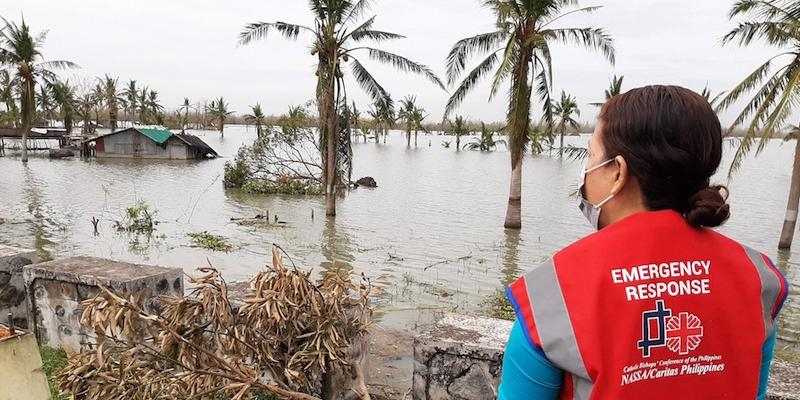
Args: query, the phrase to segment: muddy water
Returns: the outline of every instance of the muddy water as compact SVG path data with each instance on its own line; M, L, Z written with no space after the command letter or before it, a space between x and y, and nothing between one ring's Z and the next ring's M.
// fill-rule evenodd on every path
M0 242L43 250L55 257L86 255L181 267L188 271L209 262L223 271L228 281L244 280L267 262L271 243L281 244L298 266L320 270L346 268L366 273L381 290L380 307L403 316L402 321L415 320L419 310L443 309L469 313L478 310L486 297L560 248L590 232L570 195L576 188L578 163L545 156L524 159L523 228L519 233L502 229L508 185L508 154L502 147L494 152L459 151L441 146L442 136L420 136L419 147L408 149L400 132L392 132L387 144L355 143L354 177L373 176L379 184L378 189L355 189L339 201L336 221L325 219L322 197L254 196L222 188L223 165L243 143L252 142L255 132L239 126L230 126L223 139L215 132L196 132L226 158L207 161L171 161L50 159L36 155L25 167L13 153L0 158L0 219ZM770 254L789 278L794 294L785 306L780 334L785 339L800 341L800 243L791 251L778 253L776 245L785 209L793 147L775 141L756 159L749 159L731 184L732 218L721 231ZM144 200L156 211L159 223L153 237L117 233L112 224L137 200ZM228 253L213 252L192 246L188 233L206 231L226 237L235 249ZM230 220L267 213L286 223L266 227L242 226ZM100 233L94 236L91 217L100 218ZM585 137L568 137L568 143L585 144Z

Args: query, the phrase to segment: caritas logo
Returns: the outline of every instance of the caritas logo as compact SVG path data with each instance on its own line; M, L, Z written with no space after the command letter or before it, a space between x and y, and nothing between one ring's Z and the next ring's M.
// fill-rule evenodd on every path
M701 342L703 335L703 328L701 320L696 316L688 312L681 312L674 316L672 309L666 308L664 300L657 300L655 309L642 312L642 338L637 343L637 348L641 350L644 358L650 357L651 348L665 347L677 354L684 355L697 348Z

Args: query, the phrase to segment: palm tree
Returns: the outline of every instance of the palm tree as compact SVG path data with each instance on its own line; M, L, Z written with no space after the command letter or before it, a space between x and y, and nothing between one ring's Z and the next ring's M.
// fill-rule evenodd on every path
M610 85L609 83L609 88L604 91L604 102L597 103L589 103L594 106L601 107L604 103L612 97L618 95L622 93L622 87L624 76L619 76L619 78L615 74L612 78Z
M480 138L476 137L469 143L465 144L464 148L472 150L488 151L492 150L499 144L507 145L505 140L494 140L494 132L488 129L484 122L481 122L481 134Z
M192 109L190 101L186 96L183 103L180 108L179 106L179 111L181 110L185 111L181 117L181 133L185 135L185 130L189 123L188 114L191 107Z
M130 80L126 88L123 92L126 100L126 104L128 108L128 117L130 120L132 126L135 120L135 115L137 108L138 94L138 90L136 86L136 80Z
M150 90L147 94L146 104L150 113L153 117L156 124L160 125L164 125L164 118L163 113L164 109L163 105L160 104L160 100L158 98L158 92L154 90Z
M262 127L266 124L265 121L265 116L262 111L260 104L257 102L255 106L251 106L252 112L251 114L245 114L244 117L246 123L256 125L257 136L261 138L263 131Z
M103 100L107 107L109 119L109 126L112 132L117 130L118 122L118 105L125 102L125 99L122 93L117 92L118 78L112 78L107 73L103 79L99 79L102 90L102 94Z
M496 18L496 30L460 40L452 48L447 58L447 69L448 83L452 84L464 73L468 59L479 54L489 54L464 79L452 94L446 106L445 117L454 110L483 77L495 70L490 92L490 100L504 82L510 81L507 115L507 129L511 162L511 176L508 205L504 226L508 228L521 228L521 202L522 156L529 137L531 98L534 82L547 122L551 121L549 110L552 76L552 64L550 46L555 43L571 43L600 51L610 62L614 63L614 50L611 37L600 28L557 28L554 23L569 15L592 12L600 7L572 8L578 6L578 0L484 0L483 4L494 11Z
M150 108L148 105L148 95L149 91L148 87L142 87L136 95L135 103L138 104L139 118L139 124L149 124Z
M40 87L39 96L37 100L38 106L41 111L39 118L45 127L49 127L49 124L52 119L54 112L55 106L52 94L52 85L41 85Z
M718 111L728 108L748 93L755 92L731 125L729 132L739 125L746 124L746 129L732 160L728 175L729 179L739 169L744 158L757 140L756 154L760 153L773 137L780 134L788 118L795 113L800 86L800 32L797 28L800 24L800 3L796 1L772 1L738 0L728 14L731 19L741 16L747 18L722 38L723 45L735 43L743 47L758 40L777 48L780 52L759 66L730 91L717 105ZM784 140L795 140L795 153L787 209L778 248L790 248L796 225L798 205L800 201L800 141L792 128Z
M457 116L454 121L455 122L450 122L451 131L456 137L456 149L457 151L461 149L461 137L469 134L469 130L467 126L466 127L466 122L463 116Z
M246 25L240 35L240 44L247 44L254 40L265 38L270 30L276 30L286 38L294 40L302 33L310 34L313 38L311 54L316 56L318 61L316 73L317 79L316 100L320 122L320 130L322 138L323 168L323 179L326 197L326 215L334 217L336 187L341 177L338 169L339 139L340 132L339 113L340 105L347 103L344 75L342 64L348 63L353 76L361 88L370 95L373 101L388 107L392 102L389 95L355 55L365 51L370 59L391 65L401 71L422 74L444 90L444 85L429 68L396 54L373 47L359 45L365 41L377 42L403 38L401 35L373 29L375 16L357 24L363 13L367 11L372 3L368 0L310 0L309 5L314 17L313 27L282 22L259 22Z
M350 112L351 119L350 124L354 131L354 135L358 135L363 136L365 144L367 136L365 132L361 128L361 113L356 106L355 100L354 102L353 100L352 105Z
M219 99L212 101L208 107L208 111L211 116L217 121L217 128L219 131L221 136L224 136L224 126L226 118L234 113L228 110L229 105L225 101L223 97L220 97Z
M415 107L412 116L412 125L414 132L414 144L416 148L417 142L418 132L421 130L427 133L427 129L421 123L427 118L428 114L425 113L425 109L419 107Z
M407 140L407 146L410 147L411 133L414 124L416 108L417 108L415 102L417 97L408 95L400 103L400 107L397 116L404 123L406 132Z
M22 123L21 142L21 162L28 162L27 147L27 139L32 123L32 119L35 108L35 86L38 80L48 83L56 80L56 75L51 69L77 68L76 64L66 61L42 61L42 47L46 38L47 30L33 37L23 18L21 26L2 18L5 26L0 31L0 65L15 69L15 76L20 86L20 98Z
M17 78L6 70L0 70L0 100L4 105L8 114L8 119L13 122L13 126L18 129L19 125L19 109L16 100L17 97L16 92L19 88L19 84L16 79Z
M393 104L381 103L375 103L370 108L368 112L372 119L376 129L375 140L375 144L379 143L380 137L383 134L383 142L386 144L387 130L394 127L396 123L395 111Z
M63 122L65 130L68 134L72 132L75 103L75 93L74 88L70 85L68 81L59 81L53 84L53 95L55 102L59 109L59 114L60 118Z
M557 121L554 126L559 134L560 141L559 154L559 158L563 157L564 147L564 136L568 127L570 127L576 130L580 129L578 121L573 118L573 115L580 117L580 112L576 100L573 96L566 94L562 89L560 101L556 102L551 100L552 110L551 112Z

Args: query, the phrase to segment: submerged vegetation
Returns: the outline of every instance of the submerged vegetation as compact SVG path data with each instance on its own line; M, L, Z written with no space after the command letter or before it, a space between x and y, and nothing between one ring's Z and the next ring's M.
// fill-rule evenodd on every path
M228 243L224 237L212 234L206 231L201 231L203 232L188 233L188 235L196 246L206 249L215 251L228 252L232 249L232 246Z
M146 201L140 200L133 205L127 208L126 208L123 220L122 222L116 221L115 225L117 230L130 232L140 234L151 234L155 229L156 222L155 217L157 211L152 209Z

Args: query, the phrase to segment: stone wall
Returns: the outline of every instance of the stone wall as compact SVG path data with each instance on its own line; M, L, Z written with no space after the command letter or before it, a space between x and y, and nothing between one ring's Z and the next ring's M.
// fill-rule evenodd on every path
M35 332L40 344L77 350L82 343L93 342L93 332L87 332L80 324L82 310L81 301L97 296L100 284L119 293L136 293L140 291L148 292L152 302L150 306L155 306L155 296L169 294L183 297L183 271L178 268L165 268L156 266L142 265L90 257L74 257L31 265L24 268L23 272L25 284L32 296L28 296L29 305L33 316Z
M448 314L414 339L414 365L412 395L413 400L483 400L496 398L500 377L505 344L510 333L512 322L487 318ZM775 359L770 373L769 400L800 400L800 380L797 373L800 368L800 362Z
M29 329L29 323L31 315L29 309L29 305L26 299L26 293L23 275L23 267L30 264L37 262L38 258L34 250L24 249L0 245L0 316L3 322L7 322L6 318L9 312L12 314L12 318L15 326L25 329Z

